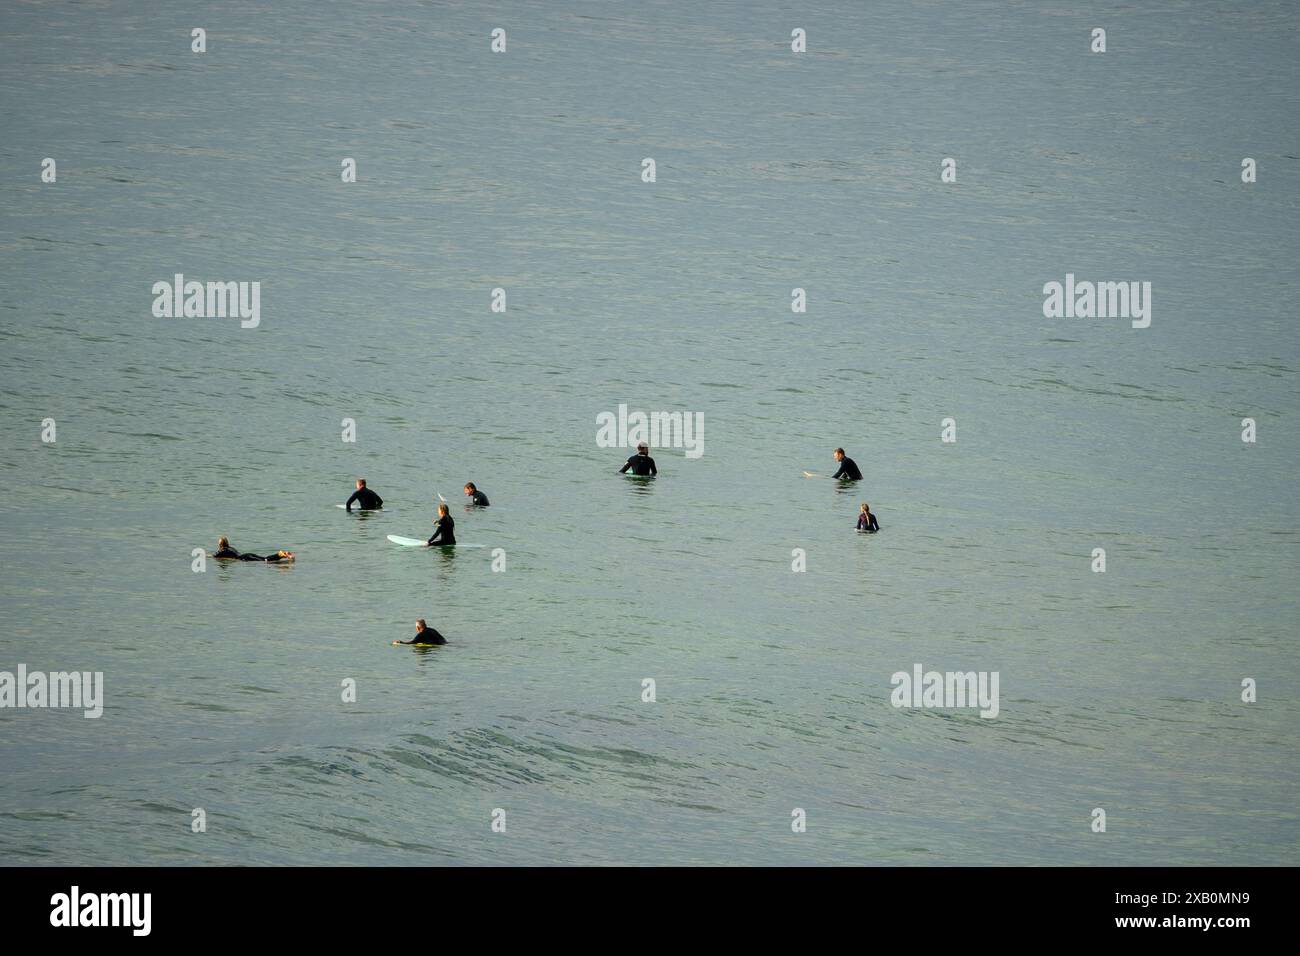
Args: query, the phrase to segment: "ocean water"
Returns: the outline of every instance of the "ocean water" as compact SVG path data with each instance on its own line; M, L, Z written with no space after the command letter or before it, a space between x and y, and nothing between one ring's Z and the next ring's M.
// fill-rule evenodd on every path
M102 671L105 713L0 708L0 863L43 864L1298 864L1300 349L1296 336L1300 14L1292 3L628 3L100 3L16 2L0 10L0 515L0 669ZM661 477L648 485L617 476L625 451L596 445L597 416L619 407L703 415L703 455L656 448ZM1152 320L1044 318L1042 286L1069 274L1096 281L1151 281ZM924 668L998 673L1000 713L892 707L891 674ZM261 281L261 320L153 317L153 282ZM459 537L488 547L438 554L390 545L385 534L426 535L438 493L451 500ZM191 568L191 552L223 534L242 550L294 549L296 565ZM362 474L391 507L352 517L335 508ZM429 652L389 646L424 616L452 642ZM821 480L841 444L866 472L856 488ZM460 487L472 479L493 499L488 511L465 512ZM878 512L881 535L852 533L861 500ZM1089 53L1092 28L1107 29L1107 52ZM190 52L191 28L207 29L207 52ZM957 183L939 182L943 158L957 159ZM1242 158L1258 161L1258 182L1240 182ZM808 53L789 51L793 28L807 30ZM57 183L40 182L43 158L57 160Z

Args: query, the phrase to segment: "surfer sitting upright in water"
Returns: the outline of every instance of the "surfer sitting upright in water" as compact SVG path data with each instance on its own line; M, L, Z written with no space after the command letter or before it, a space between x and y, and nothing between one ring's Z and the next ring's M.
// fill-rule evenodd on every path
M449 506L445 502L438 505L438 517L434 521L436 528L433 534L427 541L427 545L431 546L440 545L452 545L456 544L454 532L454 520L449 516Z
M657 475L657 470L654 460L649 456L648 445L644 442L640 442L637 447L638 451L636 455L631 456L620 470L619 474L624 474L631 468L633 476L644 477L652 477Z
M842 447L834 450L834 459L840 463L839 471L831 478L853 481L862 480L863 476L860 470L854 461L846 456Z
M862 503L861 508L856 527L859 532L863 532L874 533L880 530L876 517L870 510L868 503Z
M476 485L472 482L467 482L464 487L464 493L471 498L471 504L481 507L488 507L490 503L486 495L477 489Z
M428 627L424 619L418 619L416 623L417 633L410 641L393 641L392 645L419 645L423 644L444 645L448 642L436 629Z
M227 536L220 536L217 550L212 556L217 559L222 559L248 561L261 561L269 563L276 563L294 560L294 553L284 550L278 551L275 555L263 556L250 553L242 553L230 547Z
M358 504L359 509L366 510L383 509L383 500L379 495L368 488L364 478L357 478L356 483L356 490L347 501L345 507L347 511L351 512L353 501Z

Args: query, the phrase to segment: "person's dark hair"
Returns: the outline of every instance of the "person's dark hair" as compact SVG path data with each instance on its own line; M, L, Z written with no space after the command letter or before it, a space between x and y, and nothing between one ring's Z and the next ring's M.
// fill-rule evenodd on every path
M464 487L471 491L477 491L476 485L472 482L467 482Z
M366 480L363 478L358 478L357 481L362 487L366 487Z
M834 452L834 454L838 454L842 455L846 454L843 448L836 448Z
M425 619L417 619L417 625L422 628L427 628L427 625Z

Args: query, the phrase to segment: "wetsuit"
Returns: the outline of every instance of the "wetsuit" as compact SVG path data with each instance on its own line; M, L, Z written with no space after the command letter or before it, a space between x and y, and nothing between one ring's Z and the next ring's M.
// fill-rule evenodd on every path
M629 458L626 464L620 469L620 473L626 473L630 468L635 476L644 477L657 475L657 470L654 460L647 454L638 453Z
M854 461L850 458L846 456L840 460L840 467L836 474L831 477L834 479L841 479L857 481L862 480L863 476L860 470Z
M472 493L471 500L472 504L483 507L489 506L489 501L486 495L480 491L476 490Z
M349 512L354 501L357 502L359 508L365 510L381 509L383 505L382 497L368 488L362 488L355 491L348 500L345 507Z
M431 546L436 545L452 545L456 544L454 532L454 520L448 515L438 517L434 534L428 539L427 544Z
M875 532L879 531L879 526L874 513L859 514L857 526L857 530L863 532Z
M421 644L444 645L447 643L446 639L434 628L426 626L424 630L417 633L410 641L402 642L397 642L400 644L415 645Z
M227 547L214 552L213 557L219 559L232 559L244 561L261 561L269 563L277 563L283 560L280 555L276 554L265 557L250 553L242 553L232 548Z

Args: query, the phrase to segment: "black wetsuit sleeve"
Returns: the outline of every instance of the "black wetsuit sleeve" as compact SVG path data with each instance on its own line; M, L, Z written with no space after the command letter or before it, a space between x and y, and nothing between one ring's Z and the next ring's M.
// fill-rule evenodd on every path
M653 476L657 476L657 469L653 458L649 458L648 461L649 473Z
M834 479L862 480L862 475L855 462L846 456L841 460L839 470L831 477Z
M398 644L415 645L422 644L443 645L447 644L446 640L436 629L426 626L425 631L419 632L408 641L399 641Z
M875 514L873 513L870 519L870 530L874 532L880 530Z
M633 458L629 458L623 467L619 471L620 474L625 473L632 467L633 463Z
M357 490L350 496L345 505L346 510L350 511L352 506L353 502L357 501L360 494L360 490Z
M381 497L376 493L374 494L375 506L377 508L383 508L383 501Z

